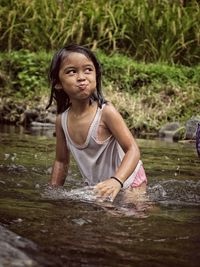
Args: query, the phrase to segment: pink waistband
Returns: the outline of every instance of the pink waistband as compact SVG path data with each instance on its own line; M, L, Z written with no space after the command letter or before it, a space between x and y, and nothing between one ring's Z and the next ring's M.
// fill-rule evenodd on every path
M143 165L141 165L132 184L131 183L130 187L137 187L141 185L141 184L145 182L146 183L147 183L147 179Z

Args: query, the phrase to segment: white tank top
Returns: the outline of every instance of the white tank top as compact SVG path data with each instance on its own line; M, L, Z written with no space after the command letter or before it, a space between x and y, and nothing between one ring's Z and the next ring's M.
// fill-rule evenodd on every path
M90 185L94 185L114 175L116 170L120 164L124 156L124 153L117 141L112 135L103 141L98 141L97 136L97 132L101 118L102 112L106 104L104 104L101 109L98 106L96 114L90 126L87 137L85 143L81 145L74 143L69 134L67 127L68 114L69 108L63 113L61 115L61 122L63 130L65 135L68 148L72 154L77 164L86 184ZM125 189L131 185L135 179L136 175L143 162L139 161L133 173L128 178L124 183L123 188Z

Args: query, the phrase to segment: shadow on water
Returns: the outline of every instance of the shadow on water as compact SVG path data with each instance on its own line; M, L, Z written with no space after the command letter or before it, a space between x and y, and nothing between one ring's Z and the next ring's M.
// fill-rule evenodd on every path
M63 188L53 189L48 186L48 182L51 170L51 166L54 156L55 140L53 136L53 129L40 132L35 128L33 133L22 128L1 128L0 138L1 142L0 155L0 258L1 266L131 266L199 266L200 254L200 161L197 156L194 144L185 144L173 143L156 140L138 140L142 153L142 157L149 180L147 199L140 205L133 204L125 205L122 201L123 191L113 203L99 201L94 194L92 188L83 185L75 163L72 164L68 178Z

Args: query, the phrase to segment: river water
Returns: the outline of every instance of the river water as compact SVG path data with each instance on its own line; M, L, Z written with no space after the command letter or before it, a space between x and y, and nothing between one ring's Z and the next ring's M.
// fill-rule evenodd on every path
M3 126L0 130L0 139L1 143L0 156L0 266L80 266L89 267L104 266L108 267L129 266L145 267L170 266L199 267L200 257L200 163L193 143L186 144L160 140L137 140L140 147L143 161L149 181L148 186L148 200L141 205L123 205L120 200L120 196L112 203L101 202L97 201L91 188L84 187L75 163L73 161L68 178L63 188L51 189L48 185L52 162L54 158L55 140L53 136L53 129L45 130L32 129L31 131L23 128Z

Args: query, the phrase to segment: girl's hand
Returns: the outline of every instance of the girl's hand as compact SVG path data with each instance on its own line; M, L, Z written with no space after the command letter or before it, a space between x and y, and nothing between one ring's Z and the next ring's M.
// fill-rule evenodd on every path
M99 183L95 186L95 190L99 197L102 197L104 199L109 199L112 203L119 192L121 188L121 186L119 182L111 178Z

